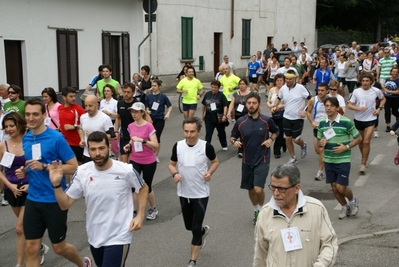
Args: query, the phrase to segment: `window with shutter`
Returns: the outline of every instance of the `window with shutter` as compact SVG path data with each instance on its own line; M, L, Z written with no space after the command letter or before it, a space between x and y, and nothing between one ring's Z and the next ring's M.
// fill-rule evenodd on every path
M251 28L251 20L249 19L243 19L242 22L242 56L250 56L250 46Z
M181 27L182 31L182 59L193 59L193 18L191 17L182 17L181 23L182 23Z
M57 38L57 49L58 67L58 71L59 89L62 89L63 87L70 86L76 89L80 89L79 88L78 49L78 40L77 31L71 30L56 30Z

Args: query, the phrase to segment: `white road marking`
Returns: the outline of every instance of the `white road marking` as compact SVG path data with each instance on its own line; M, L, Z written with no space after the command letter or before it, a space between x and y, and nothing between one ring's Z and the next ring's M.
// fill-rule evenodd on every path
M397 139L393 139L385 146L389 147L393 146L397 144Z
M354 187L358 187L363 186L368 179L370 175L368 174L369 175L365 175L359 176L359 177L354 184Z
M384 154L378 154L370 163L369 165L379 165L379 164L385 156Z

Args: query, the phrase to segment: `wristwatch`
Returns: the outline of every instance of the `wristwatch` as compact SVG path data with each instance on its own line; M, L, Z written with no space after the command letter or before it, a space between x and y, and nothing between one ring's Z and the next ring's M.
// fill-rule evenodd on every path
M55 186L53 184L52 186L54 189L59 188L62 186L61 183L60 184Z
M174 178L176 174L179 174L179 172L176 172L172 174L172 178Z
M48 164L44 163L42 163L42 171L46 171L47 169Z
M274 143L275 139L274 138L270 137L270 138Z
M147 140L143 138L142 144L143 142L144 144L147 143Z
M235 139L231 141L231 144L235 145L233 144L238 140Z
M348 145L346 145L347 150L350 150L352 148Z
M77 129L78 127L78 125L74 124L74 128Z

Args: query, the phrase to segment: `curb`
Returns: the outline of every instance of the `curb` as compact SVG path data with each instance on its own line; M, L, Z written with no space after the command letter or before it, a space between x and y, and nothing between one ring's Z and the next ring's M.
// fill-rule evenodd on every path
M350 241L358 239L362 239L367 238L380 236L391 233L397 233L399 232L399 228L394 229L381 231L380 231L368 234L364 234L360 235L352 236L344 238L338 240L338 245L340 245Z

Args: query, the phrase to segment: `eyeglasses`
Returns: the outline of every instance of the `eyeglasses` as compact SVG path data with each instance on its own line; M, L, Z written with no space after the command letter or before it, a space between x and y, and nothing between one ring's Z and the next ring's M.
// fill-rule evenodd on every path
M297 184L292 185L288 187L278 187L274 186L271 184L269 184L268 187L273 193L276 189L281 193L285 193L286 191L287 190L296 186Z
M15 94L17 93L13 91L9 91L8 94Z
M330 91L337 91L337 88L330 88Z

